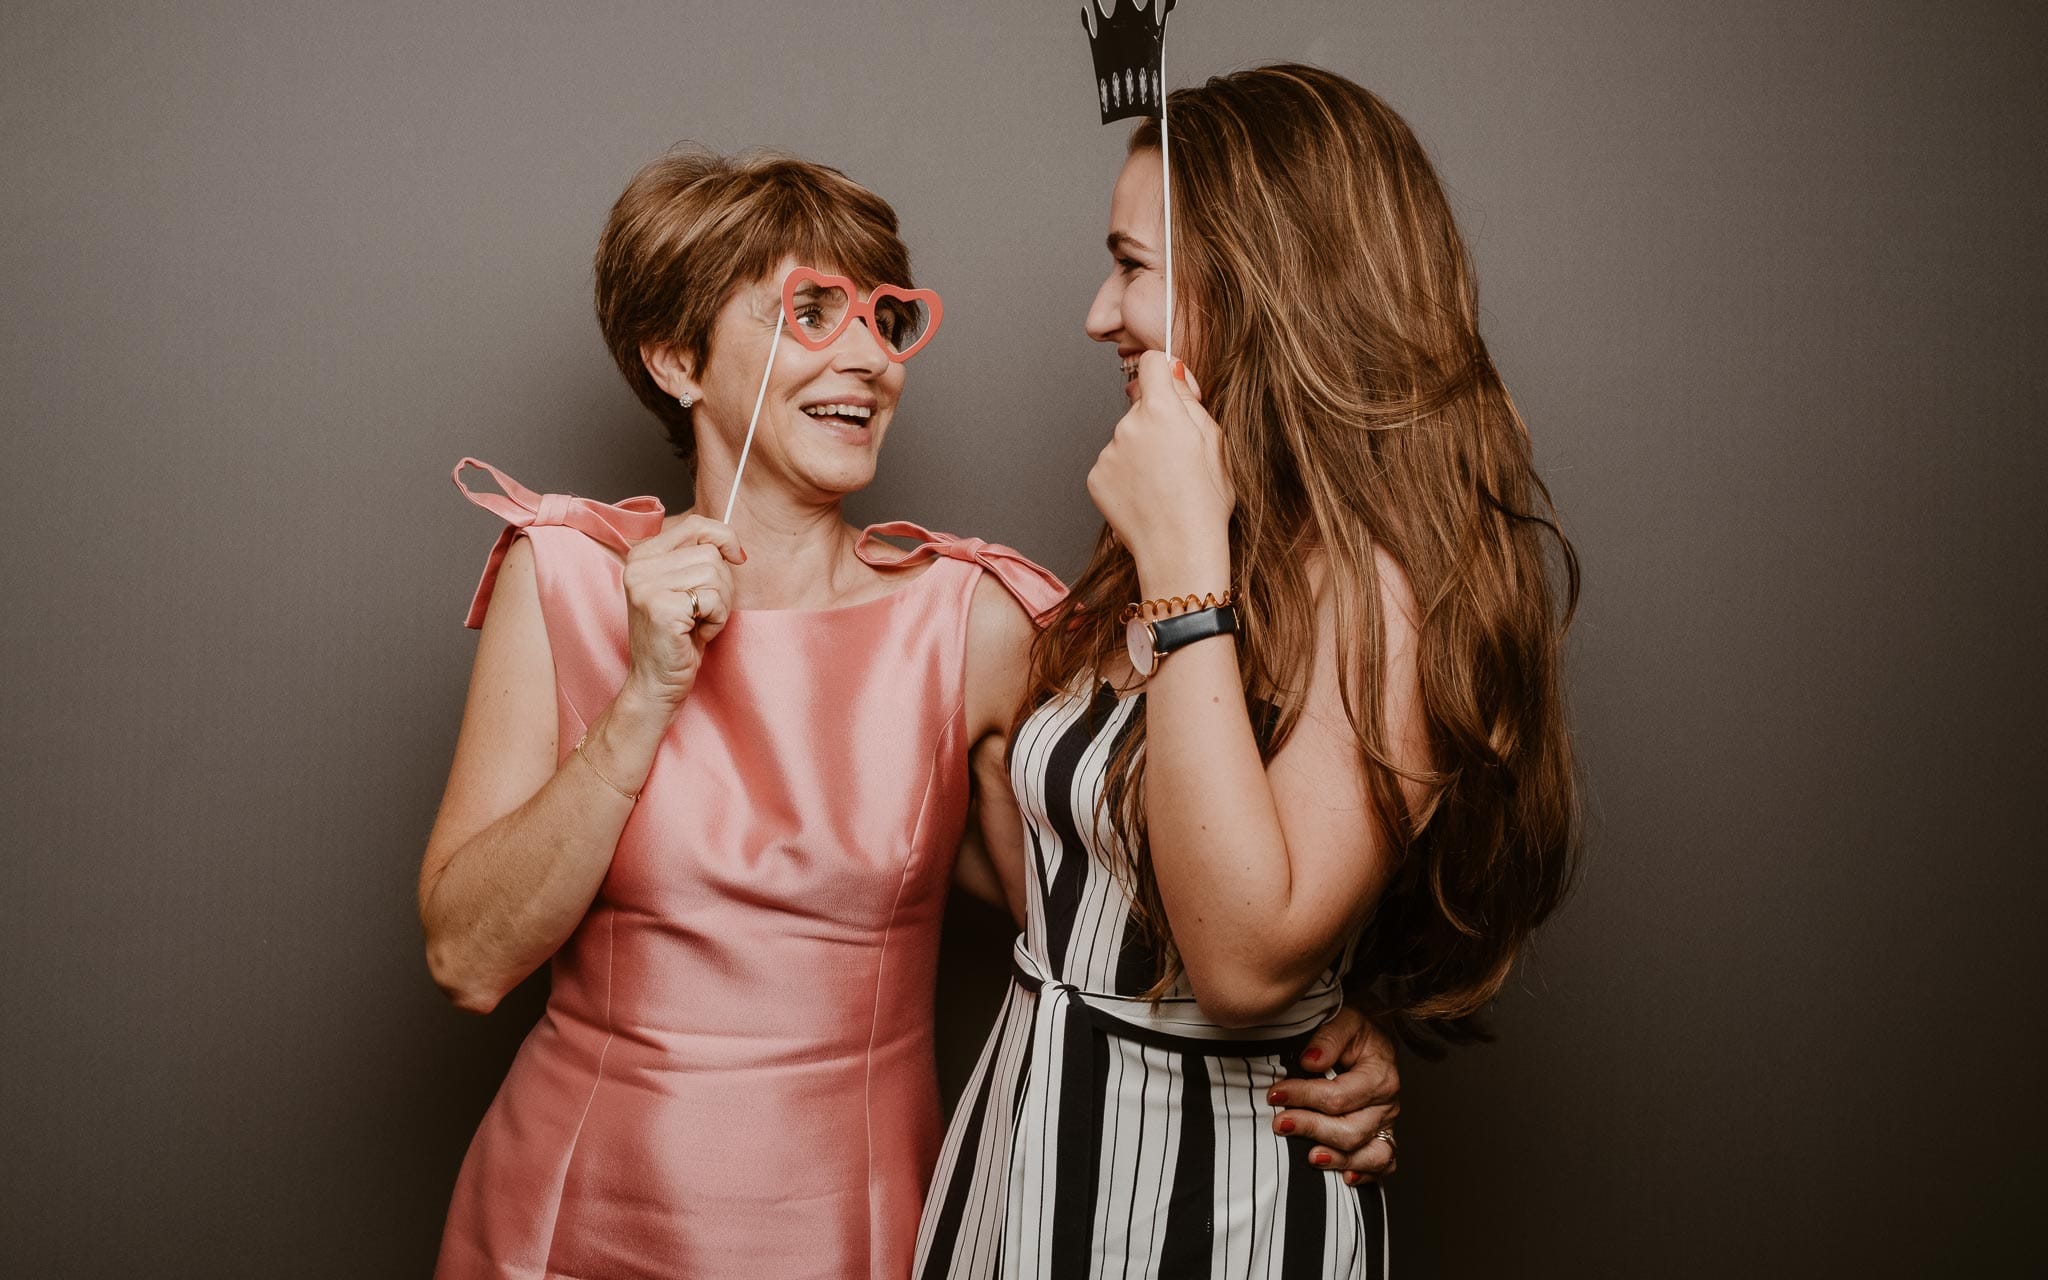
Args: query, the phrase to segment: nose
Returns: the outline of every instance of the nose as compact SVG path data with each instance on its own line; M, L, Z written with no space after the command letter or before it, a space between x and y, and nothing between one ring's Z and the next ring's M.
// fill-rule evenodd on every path
M1086 316L1084 326L1089 337L1096 342L1115 342L1121 330L1121 282L1113 271L1098 290Z
M885 370L890 363L879 338L874 332L867 318L855 318L833 343L833 366L835 370L873 377Z

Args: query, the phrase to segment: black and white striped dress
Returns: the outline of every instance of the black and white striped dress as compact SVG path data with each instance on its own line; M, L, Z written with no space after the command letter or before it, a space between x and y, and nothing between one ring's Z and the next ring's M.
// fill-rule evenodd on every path
M1388 1247L1384 1200L1377 1185L1346 1186L1341 1175L1308 1164L1309 1141L1273 1134L1268 1089L1287 1074L1315 1028L1338 1008L1349 950L1281 1020L1269 1027L1228 1030L1204 1019L1184 981L1158 1006L1138 997L1153 983L1155 959L1130 919L1133 900L1104 857L1111 839L1106 812L1098 809L1107 763L1143 714L1143 694L1120 697L1105 683L1091 696L1048 701L1022 724L1012 743L1011 774L1028 835L1028 920L1014 951L1016 974L995 1028L951 1122L919 1231L916 1280L1097 1277L1219 1280L1386 1276Z

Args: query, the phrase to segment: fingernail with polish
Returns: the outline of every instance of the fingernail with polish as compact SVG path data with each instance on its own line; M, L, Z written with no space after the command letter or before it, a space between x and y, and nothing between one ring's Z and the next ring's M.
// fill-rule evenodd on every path
M1275 1125L1276 1131L1283 1133L1293 1133L1296 1127L1295 1122L1289 1117L1282 1116L1276 1120Z
M1186 370L1184 362L1179 359L1175 359L1173 367L1173 377L1177 380L1184 382L1186 381Z
M1272 1105L1277 1106L1286 1106L1286 1100L1282 1091L1278 1089L1274 1089L1268 1093L1267 1101Z
M1311 1154L1310 1159L1313 1164L1320 1166L1328 1166L1332 1160L1331 1154L1324 1151L1318 1151Z

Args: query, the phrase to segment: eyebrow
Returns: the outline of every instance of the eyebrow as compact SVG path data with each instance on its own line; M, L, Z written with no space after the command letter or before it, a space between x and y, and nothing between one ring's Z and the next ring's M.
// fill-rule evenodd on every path
M1123 231L1119 230L1110 232L1106 239L1107 248L1112 256L1126 256L1129 252L1150 253L1150 248L1145 243Z

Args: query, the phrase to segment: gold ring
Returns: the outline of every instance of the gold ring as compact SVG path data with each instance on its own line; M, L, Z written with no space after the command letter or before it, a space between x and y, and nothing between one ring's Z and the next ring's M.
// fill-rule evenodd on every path
M1391 1128L1383 1128L1375 1134L1375 1139L1385 1141L1391 1150L1397 1150L1397 1144Z
M701 607L696 589L685 588L691 602L690 609L690 619L693 623L701 618Z

